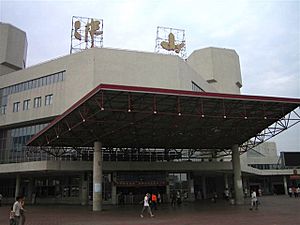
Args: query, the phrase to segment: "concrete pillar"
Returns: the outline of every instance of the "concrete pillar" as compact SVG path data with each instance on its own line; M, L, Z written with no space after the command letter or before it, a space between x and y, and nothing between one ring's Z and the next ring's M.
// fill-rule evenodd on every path
M15 194L15 198L20 195L20 189L21 177L22 176L18 175L17 174L16 179Z
M117 205L118 201L117 196L117 185L116 187L117 176L116 172L113 172L112 175L112 203L113 205Z
M33 190L33 180L34 182L33 178L29 178L28 189L27 195L26 198L30 201L28 202L32 202Z
M166 172L166 199L163 199L164 202L170 202L170 193L171 195L170 191L169 176L168 172L167 174Z
M194 186L194 180L192 178L192 173L188 173L187 176L188 174L188 192L189 190L188 197L188 201L195 201L195 197Z
M224 179L225 189L228 189L229 191L229 185L228 178L228 174L224 174Z
M287 180L286 176L283 176L284 187L285 195L288 195L288 189Z
M234 176L233 183L234 183L235 203L238 205L244 204L243 189L241 173L240 156L238 146L237 144L236 144L232 146L232 163Z
M206 177L204 176L202 176L202 193L203 199L206 199L207 198L206 183Z
M81 176L81 205L86 206L84 205L88 205L88 176L87 172L83 172Z
M101 142L97 141L95 142L94 143L94 148L93 167L93 211L102 211L102 150L102 146Z

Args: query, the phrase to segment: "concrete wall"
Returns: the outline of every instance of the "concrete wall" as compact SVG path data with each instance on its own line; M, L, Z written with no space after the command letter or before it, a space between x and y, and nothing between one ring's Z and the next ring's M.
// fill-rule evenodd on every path
M53 84L9 95L7 107L5 115L0 115L0 127L28 121L32 121L56 116L61 114L95 87L101 83L130 85L137 86L154 87L187 90L192 90L192 81L196 83L203 89L210 92L217 91L211 86L183 60L177 56L111 49L100 48L94 48L79 53L66 56L22 70L0 76L0 88L5 87L59 72L65 70L65 81L54 83ZM44 106L44 97L49 94L53 94L53 105ZM32 108L34 98L42 96L42 107L38 108ZM23 111L22 108L23 101L27 99L31 99L31 106L29 110ZM20 112L13 112L13 102L21 102Z
M212 87L183 60L177 56L159 54L133 51L129 51L110 49L103 49L105 48L95 51L95 62L94 83L98 84L101 83L117 84L137 86L153 87L186 90L192 90L192 81L193 81L206 91L211 92L216 92L216 89Z
M24 69L26 64L27 46L27 42L26 33L15 27L9 24L4 23L0 23L0 76L8 73L12 70Z
M241 155L241 160L245 165L252 164L277 164L279 159L279 155L278 157L277 152L276 143L274 142L265 142L255 147L254 149L250 150L246 153Z
M196 71L220 93L228 93L239 94L242 86L241 70L240 69L239 57L235 51L236 50L216 48L211 47L203 49L196 50L188 57L187 62L192 68Z

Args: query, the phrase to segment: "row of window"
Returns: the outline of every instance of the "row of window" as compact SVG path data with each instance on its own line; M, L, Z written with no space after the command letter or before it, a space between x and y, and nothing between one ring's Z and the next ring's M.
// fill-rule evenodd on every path
M13 85L0 89L0 116L2 113L2 115L6 114L6 111L8 102L8 95L24 91L31 89L37 88L39 87L48 85L59 82L64 80L65 72L66 71L61 71L56 73L38 78L36 79L30 80ZM29 104L30 101L26 103L23 110L27 110L26 104ZM20 111L20 103L15 105L17 110L18 106Z
M279 167L279 165L277 164L250 164L249 166L253 167L254 168L263 170L274 169L278 169Z
M35 97L33 101L33 108L38 108L42 106L42 98L40 95L39 97ZM45 96L44 104L45 106L50 105L53 103L53 94L50 94ZM30 109L31 99L27 99L23 101L23 111L29 110ZM14 102L13 105L13 112L19 112L20 110L21 102Z
M27 81L13 85L7 87L2 89L3 93L3 97L4 96L20 92L25 91L31 89L37 88L43 86L49 85L53 83L59 82L64 80L64 77L65 71L61 71L63 72L60 72L49 75L35 79Z

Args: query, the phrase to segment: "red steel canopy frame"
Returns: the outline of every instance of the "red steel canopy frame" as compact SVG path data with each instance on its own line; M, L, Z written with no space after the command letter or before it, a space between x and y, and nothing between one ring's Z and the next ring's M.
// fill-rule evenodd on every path
M61 147L92 147L95 140L101 141L104 148L129 148L192 149L215 149L222 151L229 149L235 144L239 144L243 152L265 141L300 122L300 116L296 111L300 104L300 99L215 93L176 90L106 84L101 84L85 96L33 137L26 145L34 146L53 154Z

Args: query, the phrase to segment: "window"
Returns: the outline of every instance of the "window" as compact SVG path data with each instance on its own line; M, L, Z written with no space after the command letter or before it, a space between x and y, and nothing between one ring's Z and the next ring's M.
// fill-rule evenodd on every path
M34 98L34 106L32 107L37 108L41 107L41 97L38 97Z
M199 92L204 92L204 90L198 85L196 83L192 81L192 91Z
M6 105L2 105L0 108L0 114L5 115L6 113L6 108L7 106Z
M23 110L28 110L30 106L30 99L26 99L28 100L24 100L23 103Z
M45 98L45 106L50 105L52 104L53 100L53 94L49 94L51 95L46 95Z
M61 72L59 74L59 81L63 81L64 79L64 74L65 73Z
M13 103L13 112L18 112L20 107L20 102L17 102Z

